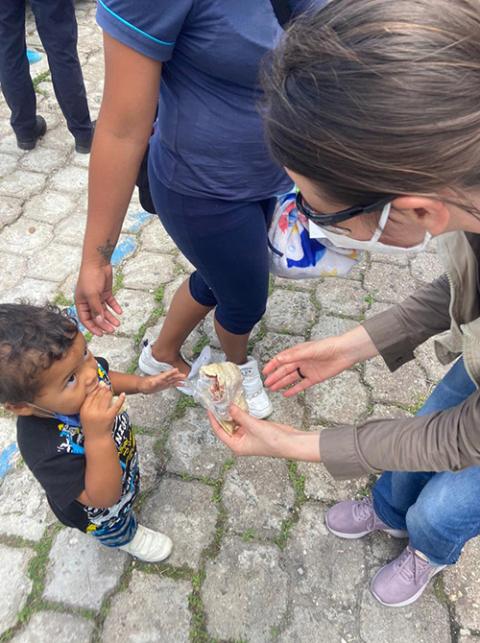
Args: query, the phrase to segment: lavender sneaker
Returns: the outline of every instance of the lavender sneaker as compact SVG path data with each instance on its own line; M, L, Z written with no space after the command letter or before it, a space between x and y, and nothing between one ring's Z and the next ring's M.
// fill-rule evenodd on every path
M385 532L396 538L404 538L408 536L407 532L403 530L393 529L387 526L376 514L374 510L371 497L367 497L359 501L350 500L341 502L335 505L326 513L325 520L326 526L330 532L339 537L347 539L353 539L360 538L374 531L380 530Z
M433 577L446 567L446 565L433 565L421 554L408 545L396 559L379 570L373 579L370 588L373 595L381 604L391 607L399 607L406 606L416 601L421 595Z

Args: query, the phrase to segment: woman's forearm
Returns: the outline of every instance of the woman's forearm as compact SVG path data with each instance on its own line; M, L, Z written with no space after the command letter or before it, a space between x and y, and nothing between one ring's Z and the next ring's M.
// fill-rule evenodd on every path
M109 263L118 239L134 186L139 167L147 144L149 131L145 133L143 140L133 140L117 136L99 119L89 169L89 183L88 212L83 251L83 262L90 264L102 264Z

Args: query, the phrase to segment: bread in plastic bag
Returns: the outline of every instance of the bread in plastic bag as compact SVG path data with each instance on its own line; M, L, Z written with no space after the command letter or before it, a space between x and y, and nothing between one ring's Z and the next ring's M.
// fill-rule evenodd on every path
M241 372L236 364L229 362L220 362L206 365L201 367L198 374L198 378L195 384L194 399L207 409L211 411L227 434L231 435L236 431L236 426L230 415L229 410L231 403L235 404L244 410L248 410L244 393Z

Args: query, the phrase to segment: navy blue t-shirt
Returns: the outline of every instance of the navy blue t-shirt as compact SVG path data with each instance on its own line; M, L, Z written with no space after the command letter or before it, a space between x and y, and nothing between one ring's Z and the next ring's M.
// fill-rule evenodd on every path
M157 127L151 141L153 177L172 189L185 195L248 201L263 199L287 191L292 183L283 171L271 158L266 146L258 104L261 94L258 80L261 61L274 46L282 33L269 0L98 0L97 22L109 35L137 51L163 63ZM308 0L291 0L292 10L303 10Z

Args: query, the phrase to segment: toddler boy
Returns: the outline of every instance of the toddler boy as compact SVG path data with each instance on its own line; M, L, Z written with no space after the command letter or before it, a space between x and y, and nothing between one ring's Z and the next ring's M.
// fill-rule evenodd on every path
M184 376L176 369L158 375L143 377L111 371L106 361L92 355L75 321L53 306L35 306L24 304L0 304L0 403L17 416L17 441L24 461L45 490L49 504L60 522L90 534L105 546L119 548L144 561L159 562L171 553L172 542L167 536L138 524L132 505L139 491L139 467L135 439L127 412L121 410L126 394L151 393L179 384Z

